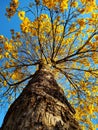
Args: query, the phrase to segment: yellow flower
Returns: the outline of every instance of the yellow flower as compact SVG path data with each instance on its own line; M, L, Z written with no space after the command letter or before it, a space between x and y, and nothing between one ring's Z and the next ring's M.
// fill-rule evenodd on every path
M75 2L75 1L71 3L71 6L74 7L78 7L78 2Z
M29 32L30 30L30 20L26 17L25 17L21 25L21 30L25 33Z
M98 64L98 57L97 59L98 55L97 53L93 53L92 56L93 62L96 64Z
M25 16L25 12L23 11L19 11L18 14L18 18L19 16L20 20L24 20Z
M60 21L60 16L58 16L57 19L57 21Z
M18 3L20 1L16 0L13 0L14 3Z
M1 40L5 37L3 35L0 35L0 40Z
M4 55L0 54L0 60L4 57L2 56Z
M11 52L14 48L11 42L10 44L7 40L4 44L4 49L10 52L10 50Z
M12 76L13 81L14 80L18 80L17 79L18 74L14 72Z
M65 9L68 9L68 0L62 0L61 5L60 3L60 8L61 12L64 12Z
M8 85L7 84L6 80L5 82L4 80L4 86Z
M8 58L9 58L9 53L7 52L5 52L5 57Z

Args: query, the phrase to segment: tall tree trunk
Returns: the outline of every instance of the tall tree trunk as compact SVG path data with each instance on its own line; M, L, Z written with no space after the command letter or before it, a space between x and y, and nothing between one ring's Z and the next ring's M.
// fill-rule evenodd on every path
M64 95L64 92L61 90L53 76L47 69L41 69L37 71L29 82L27 86L25 87L23 91L13 104L11 106L8 111L6 115L1 129L4 130L80 130L80 128L78 123L73 117L73 113L74 115L75 111L69 103Z

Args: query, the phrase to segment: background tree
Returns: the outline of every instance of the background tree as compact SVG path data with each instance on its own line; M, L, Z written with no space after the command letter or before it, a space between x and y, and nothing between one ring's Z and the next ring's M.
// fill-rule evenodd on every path
M88 0L90 1L84 0L57 0L53 1L43 0L28 1L28 5L24 5L20 7L19 4L22 4L17 0L12 0L10 3L10 7L5 10L7 11L6 15L9 19L16 13L17 13L21 21L20 27L22 32L16 32L12 29L11 31L12 37L9 39L1 35L0 38L0 53L1 51L0 57L1 61L0 76L0 88L4 97L9 101L18 95L24 87L27 82L31 78L35 68L37 69L39 64L42 63L48 66L51 70L58 82L62 83L61 85L65 89L65 94L77 111L75 116L80 122L84 128L84 130L86 126L89 129L94 130L97 125L93 124L91 119L96 117L98 110L98 78L97 80L98 74L98 57L97 59L98 53L98 13L97 8L98 8L96 0Z

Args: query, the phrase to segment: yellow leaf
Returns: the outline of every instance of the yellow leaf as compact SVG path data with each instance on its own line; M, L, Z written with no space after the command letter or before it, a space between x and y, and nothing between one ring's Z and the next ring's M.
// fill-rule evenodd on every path
M4 38L4 36L2 35L0 35L0 40L1 42Z
M15 73L14 71L11 78L14 80L17 80L19 77L18 73L19 74L16 70Z
M98 64L98 54L97 53L93 53L92 56L92 58L95 64Z
M8 52L5 52L5 57L8 58L10 57Z
M95 127L98 128L98 124L95 124Z
M0 59L4 58L3 57L2 53L1 55L0 53Z
M24 20L25 16L25 11L20 11L19 10L18 15L20 19L20 20Z
M74 7L78 7L78 2L75 1L71 3L71 6Z
M19 0L13 0L14 3L18 3Z
M88 67L90 66L90 61L89 63L88 59L84 58L82 59L81 59L78 61L82 64L83 64Z
M6 80L5 82L4 80L4 86L8 85L7 84Z

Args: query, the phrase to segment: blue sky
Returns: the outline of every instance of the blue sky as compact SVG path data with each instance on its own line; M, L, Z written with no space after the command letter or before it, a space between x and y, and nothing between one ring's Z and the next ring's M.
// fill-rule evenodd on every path
M8 7L9 3L9 0L0 0L0 34L4 35L5 36L10 37L11 36L10 33L10 29L15 29L15 31L19 31L19 22L22 22L17 20L17 17L13 16L15 17L12 17L11 21L10 19L9 21L5 15L6 7Z
M0 35L4 35L6 37L10 38L11 36L10 29L14 29L16 33L17 32L20 31L20 25L21 21L19 20L17 19L19 19L17 15L14 15L9 21L8 19L5 15L6 11L6 7L9 7L9 4L10 0L0 0ZM6 105L2 107L1 105L0 108L0 126L1 126L5 115L8 109L8 104L6 104ZM22 3L20 3L22 6L24 4L27 5L28 1L23 0L23 2L22 0L23 4Z
M9 3L9 0L0 0L0 35L3 35L9 38L10 38L11 34L10 33L10 29L15 29L15 31L19 31L20 29L19 25L21 21L19 21L17 20L17 16L12 17L11 21L10 19L9 21L5 15L6 7L8 7ZM6 112L8 108L8 107L7 103L4 107L0 106L0 127L2 124L2 122L4 118Z

